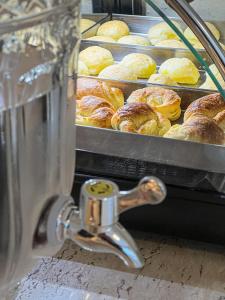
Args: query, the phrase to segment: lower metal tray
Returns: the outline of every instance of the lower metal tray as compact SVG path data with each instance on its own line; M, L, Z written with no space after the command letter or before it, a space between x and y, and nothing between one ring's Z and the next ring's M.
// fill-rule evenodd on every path
M164 164L219 173L225 173L225 147L217 145L203 144L192 142L184 141L152 136L147 136L122 132L113 130L81 126L77 126L77 149L80 150L94 153L114 156L119 157L158 163ZM170 88L177 92L182 97L182 109L185 109L190 103L198 98L211 93L208 91L180 88ZM108 81L114 86L122 89L125 95L125 98L133 91L139 88L144 88L146 85L138 83L130 83L114 81Z

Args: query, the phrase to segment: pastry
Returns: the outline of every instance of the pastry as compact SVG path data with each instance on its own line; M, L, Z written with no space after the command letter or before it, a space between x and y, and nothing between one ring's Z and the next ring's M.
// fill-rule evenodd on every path
M156 72L156 62L149 56L145 54L139 53L130 53L123 58L120 64L121 65L128 69L134 74L135 74L137 78L149 78L150 75Z
M178 86L177 82L176 82L167 75L161 74L152 74L148 80L148 83L156 84L167 85L174 86Z
M116 41L112 38L107 36L92 36L94 37L90 37L85 40L97 41L104 42L114 43Z
M225 136L223 130L217 125L215 121L205 116L201 115L194 115L191 117L185 122L181 125L177 125L179 124L173 126L165 133L164 137L176 139L203 143L224 145L225 141Z
M225 82L219 71L216 66L214 64L209 67L212 72L222 87L224 90L225 88ZM204 83L200 86L200 88L205 89L217 90L217 88L216 86L207 72L206 74L206 79Z
M160 87L145 87L147 88L139 89L131 93L127 100L127 103L132 103L136 102L141 103L146 103L150 106L156 111L160 113L165 117L172 121L176 120L180 117L181 111L180 105L181 103L181 99L177 93L171 90L162 88Z
M167 40L163 40L156 43L155 46L160 47L176 48L187 48L187 46L182 42L178 40L174 39L169 39Z
M104 36L108 36L114 39L114 40L118 40L120 38L124 36L129 35L129 29L126 23L122 21L118 20L114 20L106 22L99 27L97 33L97 35Z
M148 32L148 37L150 41L153 45L155 45L160 41L172 39L175 40L180 40L180 39L170 26L165 22L160 22L162 23L159 23L150 28ZM180 26L177 22L173 21L174 25L180 30L182 34L182 30Z
M80 59L78 62L78 75L88 76L89 75L89 71L87 67L84 62L83 63Z
M126 44L142 46L149 46L150 44L150 43L147 38L143 37L144 36L132 35L126 35L128 36L124 36L120 38L117 42L119 43Z
M169 120L161 115L156 113L150 106L144 103L129 103L120 108L113 116L111 122L113 128L125 132L138 133L140 134L161 136L165 134L169 129L171 125Z
M187 108L184 115L184 121L188 120L188 119L194 115L202 115L206 116L210 118L215 118L217 115L225 110L225 102L221 95L218 93L214 93L216 94L211 94L200 98L192 102Z
M178 83L189 84L196 84L200 78L200 74L198 69L197 68L191 60L187 58L171 58L167 60L160 66L159 71L160 74L168 75L170 77Z
M103 82L105 81L98 80L91 78L78 78L77 81L76 99L79 100L85 96L91 95L103 98L104 99L111 103L115 110L124 105L124 97L122 92L120 89L112 87L108 82Z
M84 34L86 38L96 35L99 25L97 24L96 23L96 22L92 20L82 18L80 21L80 32L82 33L86 32L85 33L86 34ZM94 27L89 30L88 29L93 26L94 26ZM84 31L88 30L88 32L87 32ZM93 25L95 25L96 24L96 26Z
M194 44L199 43L199 41L195 34L192 31L189 27L184 31L184 35L189 42L194 45ZM206 22L205 23L217 40L221 39L220 38L220 33L216 27L212 24L212 23Z
M111 128L111 119L113 115L115 112L112 105L109 102L102 98L94 96L84 96L78 103L77 101L76 123L76 124L90 126L105 128Z
M81 51L79 55L79 59L85 63L89 70L89 74L92 75L98 75L101 71L102 70L108 66L113 64L114 60L112 55L110 51L104 48L97 46L91 46Z
M137 80L137 76L131 70L120 64L114 64L116 65L109 66L100 72L98 77L100 78L104 78L114 80L122 80L133 81Z

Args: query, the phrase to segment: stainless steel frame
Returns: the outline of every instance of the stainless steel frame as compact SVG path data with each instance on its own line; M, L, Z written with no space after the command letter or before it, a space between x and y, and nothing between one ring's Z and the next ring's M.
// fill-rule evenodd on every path
M89 127L77 126L77 149L89 152L113 156L133 159L170 165L219 173L225 173L225 147L217 145L202 144L158 137L124 133L118 131ZM183 100L182 107L184 110L190 102L202 96L210 93L210 91L206 91L181 88L171 88L176 91L177 91ZM108 81L114 86L122 89L126 98L132 91L147 86L144 84L131 83L112 81Z

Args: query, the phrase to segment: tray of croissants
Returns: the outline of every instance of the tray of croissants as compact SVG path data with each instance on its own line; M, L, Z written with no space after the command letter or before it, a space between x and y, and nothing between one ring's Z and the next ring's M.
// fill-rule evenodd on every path
M209 144L225 145L225 101L219 93L212 93L208 91L173 87L169 88L162 85L148 85L141 83L136 83L94 78L82 76L77 79L76 104L77 108L76 115L76 124L78 125L102 128L117 131L150 136L155 136L173 139Z
M78 74L82 75L114 80L159 84L170 86L184 86L188 88L193 88L211 90L217 90L216 86L194 56L171 28L159 18L137 16L117 15L112 14L101 19L99 14L85 15L81 22L81 30L85 32L80 49L78 68ZM174 23L194 47L199 50L206 63L210 66L211 71L217 79L223 88L225 88L225 83L218 70L211 60L195 35L180 19L172 18ZM206 22L206 24L224 49L225 29L225 22ZM73 67L73 61L71 64L71 74Z

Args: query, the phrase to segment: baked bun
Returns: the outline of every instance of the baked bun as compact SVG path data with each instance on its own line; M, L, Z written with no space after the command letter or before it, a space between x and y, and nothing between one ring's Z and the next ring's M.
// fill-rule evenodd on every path
M184 36L186 37L188 41L194 45L194 44L199 43L199 41L195 34L192 31L189 27L184 31ZM220 38L220 33L216 27L212 23L206 22L205 23L212 33L217 40L221 39Z
M193 46L197 49L205 49L202 44L198 41L199 42L196 42ZM220 42L221 43L219 43L223 50L225 50L225 45L224 44Z
M130 53L123 58L120 64L137 76L137 78L149 78L150 75L156 72L156 62L149 56L145 54L139 53Z
M77 81L76 99L79 100L85 96L91 95L94 96L102 98L108 101L114 108L116 110L120 107L124 105L124 97L122 92L120 89L112 87L109 83L94 79L90 78L78 78Z
M82 18L80 21L80 32L82 33L91 27L93 26L95 27L91 28L88 32L85 32L85 36L86 38L96 35L99 25L98 26L95 21L87 19ZM96 24L96 26L94 26L95 24Z
M191 103L186 110L184 115L184 119L185 123L189 118L191 118L196 115L200 115L205 116L209 118L214 119L217 124L224 130L225 130L224 122L225 118L225 102L222 97L219 93L215 93L215 94L208 95L198 99Z
M116 65L109 66L100 72L98 77L101 78L116 80L120 80L133 81L137 80L137 76L129 69L120 64L114 64Z
M118 20L114 20L106 22L100 26L97 32L97 35L104 36L108 36L114 39L114 40L118 40L120 38L124 36L129 35L129 29L126 23L122 21Z
M144 36L132 35L126 35L128 36L124 36L120 38L117 42L119 43L126 44L142 46L149 46L150 44L150 43L147 38L143 37Z
M137 133L147 135L154 135L161 136L165 134L169 129L171 125L169 120L161 115L156 113L151 107L144 103L129 103L120 108L113 116L111 122L113 128L121 131L126 132Z
M90 37L85 40L89 40L94 41L107 42L113 43L116 41L112 38L107 36L92 36L94 37Z
M78 75L88 76L89 75L89 71L86 65L80 60L78 62Z
M181 103L181 99L177 93L171 90L162 88L160 87L146 87L146 88L135 90L137 91L132 92L128 99L127 98L127 103L136 103L134 102L142 103L146 103L150 106L156 111L160 113L165 117L172 121L176 120L180 117L181 111L180 105Z
M160 47L176 48L187 48L187 46L182 42L178 40L172 39L168 39L170 40L164 40L160 41L154 45Z
M191 60L187 58L171 58L167 60L160 66L159 71L160 74L168 75L172 79L178 83L189 84L196 84L200 78L200 74L198 69L197 68Z
M115 112L112 106L109 102L102 98L94 96L84 96L78 103L77 101L76 123L76 124L90 126L105 128L111 128L111 119L113 115Z
M216 64L215 66L214 64L209 67L212 72L222 87L224 90L225 88L225 82L218 69L217 70ZM206 80L200 87L200 88L205 89L217 90L217 88L216 86L209 75L208 74L207 72L206 76Z
M178 124L171 127L169 131L168 130L164 136L164 137L177 139L179 140L183 140L203 143L224 145L225 141L225 136L223 130L218 126L217 125L215 121L205 116L201 115L199 116L195 115L190 118L184 123L182 125L178 125Z
M174 86L178 86L177 82L172 79L168 76L163 74L152 74L148 80L148 83L156 84L167 85Z
M113 64L114 60L112 55L110 51L104 48L97 46L91 46L81 51L79 55L79 59L85 63L89 70L89 74L92 75L98 75L101 71L102 70L108 66Z
M172 29L166 22L161 22L150 28L148 32L148 37L150 41L153 45L156 45L159 41L172 39L175 40L180 40L180 39L177 35ZM174 25L182 32L182 30L180 26L177 22L173 21Z

